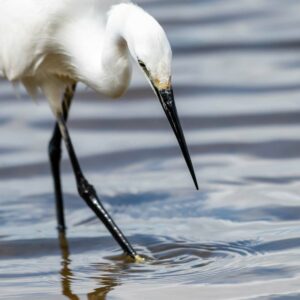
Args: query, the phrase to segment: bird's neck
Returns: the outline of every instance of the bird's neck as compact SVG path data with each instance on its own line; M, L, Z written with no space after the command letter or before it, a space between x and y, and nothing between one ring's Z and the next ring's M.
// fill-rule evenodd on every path
M119 97L126 91L130 82L132 65L131 67L130 51L132 55L132 41L135 30L132 30L132 26L136 26L136 19L142 20L134 17L143 14L147 14L143 10L132 4L119 4L112 7L111 11L109 12L106 27L103 36L101 50L95 45L93 52L91 56L95 58L100 55L100 64L91 61L88 54L87 60L91 62L90 63L81 67L84 68L86 76L83 76L82 81L97 91L114 98Z
M131 29L132 28L132 24L137 22L135 16L139 15L139 20L141 15L146 14L144 11L135 5L127 3L117 5L113 6L109 13L106 27L104 40L101 60L102 62L102 66L106 73L105 76L110 83L111 90L105 93L115 97L117 97L123 94L127 89L130 82L132 65L131 67L130 51L132 55L132 39L135 31Z
M107 86L110 86L110 89L105 93L113 97L118 97L122 95L127 89L130 82L131 76L131 62L129 57L129 53L126 40L124 39L121 26L116 25L121 25L120 23L116 24L111 22L111 15L108 20L104 38L103 42L103 46L102 50L101 57L102 68L104 72L103 76L107 81Z

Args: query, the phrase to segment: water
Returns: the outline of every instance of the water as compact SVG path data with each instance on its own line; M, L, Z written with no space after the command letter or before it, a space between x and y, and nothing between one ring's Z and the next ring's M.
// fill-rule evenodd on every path
M1 299L248 299L300 299L300 138L300 42L299 38L300 2L291 0L161 1L149 0L138 2L159 19L166 29L174 47L174 85L178 108L200 185L200 191L196 192L175 140L159 104L141 74L136 71L130 92L119 102L109 102L81 86L71 113L70 130L85 173L100 194L104 203L138 251L151 258L144 264L133 264L128 262L107 232L76 194L76 188L69 163L65 153L63 160L63 180L68 228L67 237L57 237L52 184L46 150L53 124L53 118L45 101L39 101L37 105L29 101L21 89L21 99L16 98L13 89L4 81L0 81L0 98L2 102L0 117L0 192L0 283Z

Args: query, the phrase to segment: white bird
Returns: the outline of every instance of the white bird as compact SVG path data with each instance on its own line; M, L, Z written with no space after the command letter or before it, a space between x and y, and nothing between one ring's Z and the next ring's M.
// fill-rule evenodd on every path
M93 187L85 178L82 172L71 141L66 123L69 109L75 90L77 82L82 82L97 92L113 98L120 97L127 89L130 82L132 66L130 56L140 66L159 99L178 141L196 187L198 187L196 178L176 110L171 81L171 71L172 51L165 32L155 19L141 8L127 1L78 0L0 0L0 76L7 78L10 82L22 82L29 94L34 97L39 89L43 92L48 101L56 119L54 133L49 145L49 152L54 181L56 199L58 227L63 232L65 228L62 193L59 168L61 151L61 137L63 138L71 161L77 184L79 194L102 221L125 252L135 260L141 259L117 226L102 205Z

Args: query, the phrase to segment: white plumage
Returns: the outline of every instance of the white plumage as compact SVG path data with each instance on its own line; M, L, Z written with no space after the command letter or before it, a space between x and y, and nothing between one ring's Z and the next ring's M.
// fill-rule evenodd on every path
M61 137L63 137L73 169L79 194L105 225L124 251L135 260L141 260L133 248L102 205L93 187L84 176L74 150L66 123L68 112L75 90L77 82L82 82L96 91L111 97L120 97L128 88L131 76L131 57L141 68L160 101L177 139L197 189L197 181L184 137L177 114L171 82L171 66L172 52L164 31L154 18L137 6L129 2L121 1L85 0L0 0L0 75L13 82L21 81L33 97L38 89L42 90L49 102L57 121L52 139L49 145L49 154L54 181L57 212L58 228L65 230L63 199L60 178Z
M0 22L0 74L11 81L21 81L33 97L36 92L37 88L41 88L49 101L55 113L60 110L61 106L59 102L67 84L80 81L97 91L111 97L119 97L125 92L129 85L131 74L131 63L129 57L129 52L134 60L140 59L147 67L154 82L158 85L168 85L171 74L171 49L163 29L150 15L140 8L126 1L78 0L0 0L1 15Z

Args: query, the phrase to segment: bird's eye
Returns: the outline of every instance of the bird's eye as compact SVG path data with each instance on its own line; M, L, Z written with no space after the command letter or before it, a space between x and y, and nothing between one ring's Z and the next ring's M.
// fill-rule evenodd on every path
M139 59L138 58L138 62L139 64L142 68L146 75L150 78L150 76L151 78L150 73L145 64Z
M145 69L146 69L146 67L144 63L140 60L138 58L138 62L141 67Z

